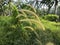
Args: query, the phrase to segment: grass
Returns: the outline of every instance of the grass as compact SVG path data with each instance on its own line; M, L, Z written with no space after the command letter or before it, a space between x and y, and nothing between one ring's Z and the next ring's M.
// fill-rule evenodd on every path
M21 45L26 45L27 43L28 45L35 45L36 44L36 45L45 45L45 44L48 45L49 44L49 45L52 45L52 43L48 43L49 41L52 42L54 38L53 38L53 36L51 32L47 31L46 29L45 31L39 29L39 30L37 29L37 30L34 29L33 26L24 26L24 25L23 26L20 26L21 23L20 24L14 24L14 22L15 20L12 17L9 17L9 16L0 16L0 45L13 45L13 44L20 45L21 44ZM56 22L50 22L50 21L48 21L41 18L40 20L44 26L45 26L47 29L50 29L51 31L57 31L59 29L60 26L57 27L58 29L56 29L56 25L60 25L60 23L56 23ZM21 19L20 21L26 21L26 19ZM58 35L57 37L58 40L60 39L59 34ZM36 20L33 21L33 18L32 21L34 23L36 22ZM24 23L25 24L25 22ZM52 28L52 27L54 27ZM18 42L18 41L20 41ZM17 42L15 43L15 42ZM31 19L30 19L31 20ZM37 20L38 21L38 20ZM28 21L27 21L28 22ZM38 24L39 25L39 24ZM37 25L36 25L37 26ZM59 39L58 39L59 38ZM11 41L12 41L12 42ZM17 44L16 43L17 43ZM33 44L32 44L33 43ZM54 44L54 43L53 44Z
M60 43L60 37L59 37L60 35L59 34L60 34L60 32L58 34L55 35L55 32L54 35L55 35L55 37L53 37L52 33L53 31L59 31L60 28L59 27L60 27L60 23L56 23L56 22L50 22L50 21L45 20L41 18L41 17L39 18L39 16L35 13L35 9L32 7L31 6L28 6L31 7L33 9L33 11L27 10L26 9L22 9L20 10L20 14L18 15L18 12L17 9L15 7L13 8L13 16L10 17L10 16L0 16L0 45L53 45L55 43L55 40L54 39L56 39L56 43L57 43L57 40ZM43 22L41 23L41 21ZM47 29L49 29L48 31ZM32 18L32 17L34 17ZM44 27L44 26L46 26ZM46 28L46 30L45 29ZM52 30L50 31L50 30ZM40 19L41 18L41 19ZM45 31L44 30L45 30ZM52 31L52 32L51 31ZM53 43L52 43L53 42Z
M41 19L42 22L46 29L52 30L50 31L54 34L52 34L54 38L54 40L57 44L55 45L60 45L60 22L52 22L47 20ZM50 43L49 45L51 45ZM52 43L52 45L53 45L53 44Z
M41 20L43 24L46 28L51 30L52 31L59 31L60 29L60 22L52 22L47 20L41 19Z
M30 24L35 24L38 28L39 26L39 29L45 30L45 29L41 22L39 18L35 12L24 9L21 9L20 11L23 15L25 17L26 15L26 18L24 18L20 19L19 22L30 22ZM36 18L28 18L31 17L34 16ZM17 18L20 18L18 16L20 15L18 15ZM30 14L27 14L28 13ZM30 16L29 17L29 15L30 15ZM26 24L27 23L25 23L25 24ZM36 23L37 23L37 24L36 25ZM33 27L33 26L32 25L32 27Z

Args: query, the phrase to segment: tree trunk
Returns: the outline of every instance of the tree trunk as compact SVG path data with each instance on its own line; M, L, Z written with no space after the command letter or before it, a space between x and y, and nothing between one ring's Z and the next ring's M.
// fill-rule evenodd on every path
M47 14L49 14L51 6L49 4Z
M8 5L9 3L9 15L11 15L11 0L9 0Z
M58 0L55 0L55 15L56 13L58 2Z

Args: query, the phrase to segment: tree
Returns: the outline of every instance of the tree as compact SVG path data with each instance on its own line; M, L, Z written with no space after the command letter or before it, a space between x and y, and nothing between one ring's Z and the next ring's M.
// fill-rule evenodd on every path
M56 13L58 2L58 0L54 0L55 4L54 7L55 5L55 15Z
M37 14L38 12L38 11L41 7L42 5L46 5L48 8L47 15L49 13L50 9L53 5L54 4L54 0L29 0L29 3L27 0L28 4L33 5L37 10Z
M54 4L54 0L42 0L41 2L42 4L46 4L48 8L47 15L49 13L50 9L53 5Z
M9 6L9 15L11 15L11 1L13 0L9 0L8 2Z
M4 0L0 0L0 15L4 15L3 11L4 13L4 8L3 10L4 6L3 8L4 4Z

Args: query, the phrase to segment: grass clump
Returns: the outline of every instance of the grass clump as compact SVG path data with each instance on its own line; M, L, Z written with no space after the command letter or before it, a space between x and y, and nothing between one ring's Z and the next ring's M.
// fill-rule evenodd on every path
M32 22L38 23L39 26L37 27L39 27L44 30L45 30L45 29L40 20L38 16L36 16L38 15L33 12L28 10L23 9L20 11L23 11L25 13L26 17L25 19L19 20L21 21L25 21L23 22L27 21L31 23ZM32 15L30 17L34 16L36 18L32 18L34 19L27 17L30 15L28 14L27 16L27 13L30 13Z
M59 17L58 15L51 14L47 14L49 15L45 15L43 18L50 21L56 21L60 18Z

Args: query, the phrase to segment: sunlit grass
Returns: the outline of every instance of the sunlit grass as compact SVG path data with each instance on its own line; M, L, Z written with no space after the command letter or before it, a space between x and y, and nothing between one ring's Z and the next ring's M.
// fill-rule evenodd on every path
M36 25L38 29L39 28L43 30L45 30L45 29L39 18L35 12L23 9L22 10L21 8L20 13L21 11L24 17L26 16L26 18L25 19L21 19L18 21L22 22L20 21L26 22L24 21L29 22L30 22L30 24L31 26L33 21L34 24L37 23ZM30 17L34 16L36 17L32 19L28 17L29 15L30 14L32 15ZM18 14L17 18L19 16ZM28 15L26 14L29 13ZM20 16L22 16L21 14Z
M28 4L25 5L30 6L28 7L32 8L33 12L35 12L36 14L36 12L35 8Z
M46 28L51 30L52 31L59 31L60 29L60 22L52 22L47 20L41 19L42 22Z
M52 42L49 42L45 45L56 45Z

